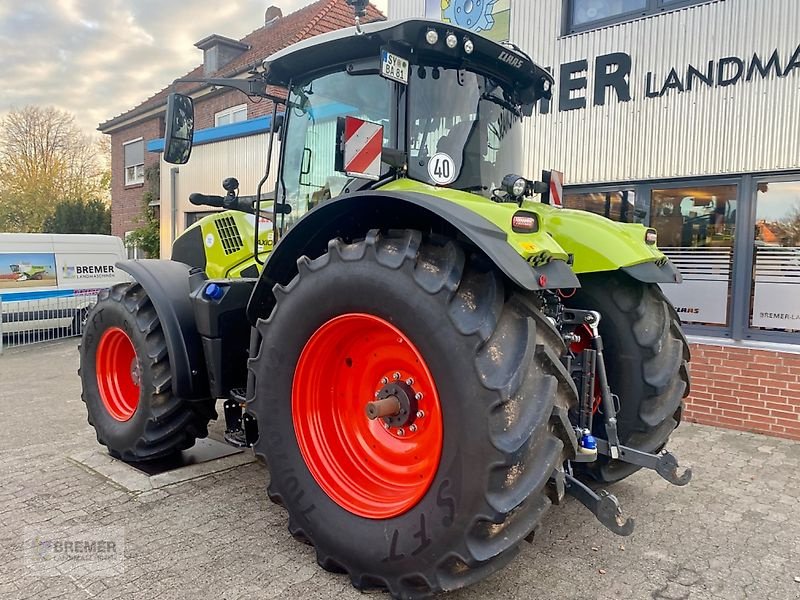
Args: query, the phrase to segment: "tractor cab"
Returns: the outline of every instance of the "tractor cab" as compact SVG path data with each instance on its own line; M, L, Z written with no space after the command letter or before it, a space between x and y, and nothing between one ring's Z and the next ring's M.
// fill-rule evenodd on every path
M290 223L322 201L346 192L353 179L384 181L401 176L428 184L497 198L506 176L522 172L522 121L538 100L549 97L553 80L519 50L497 44L453 26L418 20L366 25L359 36L347 31L334 32L281 52L265 61L267 80L288 87L283 157L278 196L292 208L287 218Z
M275 203L276 225L280 233L298 221L305 213L329 199L359 190L376 188L398 178L408 178L425 184L472 193L497 201L516 200L534 190L518 175L523 169L522 118L531 115L536 102L551 97L552 77L519 49L494 42L452 25L422 20L376 23L326 34L292 46L266 59L256 79L234 84L271 100L283 108L282 144ZM192 133L186 134L187 103L176 98L168 112L176 119L174 140L167 134L165 158L174 163L188 157ZM285 98L267 93L268 86L289 90ZM509 183L517 183L516 194L507 188Z

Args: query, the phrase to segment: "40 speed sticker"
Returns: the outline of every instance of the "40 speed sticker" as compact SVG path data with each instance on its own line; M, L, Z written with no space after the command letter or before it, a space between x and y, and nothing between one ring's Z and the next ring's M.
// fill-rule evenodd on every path
M457 176L455 162L451 156L445 153L437 153L432 156L428 163L428 173L431 180L438 185L447 185L453 182Z

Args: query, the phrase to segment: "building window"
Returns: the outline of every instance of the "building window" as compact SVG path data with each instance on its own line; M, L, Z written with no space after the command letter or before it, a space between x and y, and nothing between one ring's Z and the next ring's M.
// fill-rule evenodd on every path
M618 222L633 223L644 223L647 216L647 206L636 206L637 197L634 190L621 190L619 191L611 191L587 193L565 193L563 203L565 208L588 211L605 217Z
M231 107L219 112L215 113L215 127L217 127L247 120L247 104L243 104L237 106Z
M658 14L695 4L706 3L712 0L564 0L566 29L566 33L573 33L607 26L643 16Z
M650 226L658 230L658 245L682 273L684 280L682 284L661 284L662 289L675 306L683 322L725 327L730 325L730 314L738 190L735 184L658 189L652 190Z
M185 212L185 228L187 229L196 223L203 218L221 211L210 210L212 211L205 211Z
M129 231L124 233L124 244L126 248L127 257L130 260L146 258L145 257L143 250L130 239L132 234L135 232Z
M125 170L125 185L127 186L143 184L145 179L144 170L144 142L142 138L138 138L124 143L123 146Z
M789 182L762 182L757 184L756 201L756 217L753 252L753 287L750 297L750 327L764 331L800 332L800 181Z

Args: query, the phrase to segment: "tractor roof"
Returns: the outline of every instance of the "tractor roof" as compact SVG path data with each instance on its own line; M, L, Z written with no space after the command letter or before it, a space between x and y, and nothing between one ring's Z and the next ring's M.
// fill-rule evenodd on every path
M524 52L513 46L496 43L482 36L447 23L417 19L373 23L362 26L362 34L358 34L355 27L335 31L298 42L268 57L265 61L267 84L285 86L292 80L306 79L314 75L360 59L379 57L382 48L408 59L411 63L468 69L495 78L517 92L519 103L530 104L541 98L550 98L553 80L549 73L534 63ZM450 49L444 44L448 32L454 32L460 40L456 48ZM434 45L428 44L425 36L431 28L437 30L439 41ZM474 51L470 54L465 53L463 45L466 37L473 41Z

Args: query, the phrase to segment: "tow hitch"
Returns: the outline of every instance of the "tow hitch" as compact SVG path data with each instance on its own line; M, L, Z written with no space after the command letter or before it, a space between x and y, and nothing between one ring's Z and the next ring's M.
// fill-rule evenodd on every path
M665 450L656 455L622 445L619 440L617 428L618 399L609 388L604 360L602 339L599 332L600 314L594 311L568 309L563 312L563 324L569 326L586 326L591 333L591 348L584 351L586 355L581 366L583 385L579 387L581 394L578 424L576 428L580 441L579 446L581 453L576 458L576 462L586 462L587 456L602 454L616 460L652 470L674 486L686 486L692 478L692 472L689 467L679 473L680 468L676 457ZM600 523L616 534L626 536L634 531L634 519L624 518L618 499L605 490L594 491L572 475L571 465L568 465L565 482L565 491L576 498L593 513ZM591 434L594 409L595 375L600 396L606 439L596 438Z
M605 490L600 490L596 492L567 472L566 477L566 491L578 500L595 515L598 521L615 534L622 536L632 535L635 525L634 519L624 517L620 504L616 497Z

